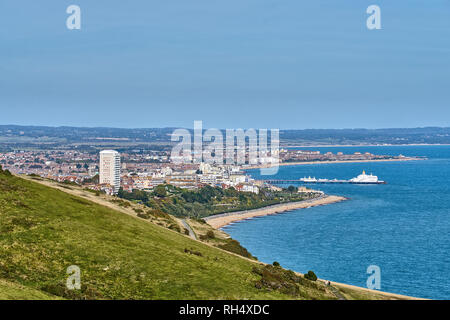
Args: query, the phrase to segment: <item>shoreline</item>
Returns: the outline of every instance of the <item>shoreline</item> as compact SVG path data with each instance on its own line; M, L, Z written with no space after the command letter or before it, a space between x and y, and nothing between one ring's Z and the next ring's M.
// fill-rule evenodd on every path
M220 214L203 218L209 225L216 229L221 228L231 223L257 217L276 214L296 209L300 209L335 203L347 200L345 197L330 195L326 195L318 198L296 202L278 204L256 209Z
M28 176L20 176L16 175L17 177L55 189L73 196L82 197L82 198L97 204L119 212L127 214L136 218L136 215L126 209L97 197L86 191L80 188L72 189L67 189L63 188L55 181L39 180L35 180ZM388 292L373 290L349 284L332 281L329 281L331 285L339 287L346 288L364 293L365 292L383 297L398 299L419 300L427 300L425 299ZM232 254L241 259L245 259L251 262L266 265L264 262L251 260L242 256L216 247L194 238L193 241L197 241L205 245L211 246L228 254ZM299 202L286 203L289 204L303 203L307 201L316 201L320 199L313 199ZM268 207L257 209L253 210L269 209L268 208L281 205L274 205ZM337 197L325 195L321 198ZM318 279L318 281L324 282L328 282L328 280ZM211 219L221 215L217 215L215 216L210 216ZM344 199L340 201L347 200L348 199L342 197L338 197ZM303 275L302 273L294 272L299 275ZM231 214L236 214L239 212L235 212ZM176 233L175 231L169 230L172 232ZM159 227L164 228L164 227L156 225Z
M273 165L272 164L268 165L254 165L246 167L243 167L243 170L257 169L268 168L279 166L294 166L301 165L322 164L345 163L364 163L387 162L391 162L410 161L414 161L427 160L423 158L402 158L400 159L384 159L362 160L339 160L313 161L291 162L283 162Z

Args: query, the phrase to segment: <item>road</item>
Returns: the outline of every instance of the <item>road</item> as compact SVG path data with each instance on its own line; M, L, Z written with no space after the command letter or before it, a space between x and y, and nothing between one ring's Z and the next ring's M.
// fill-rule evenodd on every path
M190 226L186 221L185 219L181 219L181 221L183 225L189 232L189 236L194 239L197 240L197 238L194 232Z

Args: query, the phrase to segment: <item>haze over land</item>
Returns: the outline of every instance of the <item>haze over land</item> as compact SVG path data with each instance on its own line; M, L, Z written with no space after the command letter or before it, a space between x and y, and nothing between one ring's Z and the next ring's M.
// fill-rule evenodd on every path
M27 147L54 148L65 146L82 145L87 148L92 147L96 148L105 147L129 147L138 146L146 148L151 144L154 149L158 144L160 148L168 147L173 143L169 140L175 128L138 128L134 129L93 127L57 127L35 126L0 125L0 136L1 148L5 150L10 149ZM280 143L282 147L300 145L308 146L321 145L379 145L390 144L394 145L411 144L450 144L450 127L427 127L421 128L359 129L317 129L295 130L280 130Z

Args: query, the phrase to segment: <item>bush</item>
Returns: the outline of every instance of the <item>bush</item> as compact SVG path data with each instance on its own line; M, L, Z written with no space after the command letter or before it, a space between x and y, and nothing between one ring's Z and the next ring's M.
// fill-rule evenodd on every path
M253 268L253 272L261 276L261 279L255 283L255 287L259 289L266 289L270 291L275 290L289 295L293 297L297 297L301 295L301 291L298 285L298 281L294 273L275 266L267 265L260 269L258 268Z
M158 218L171 219L170 215L166 213L159 209L153 209L155 210L151 210L147 211L147 213L153 216Z
M40 176L34 173L30 173L32 174L28 174L28 176L33 177L40 178Z
M159 185L155 187L154 192L155 195L161 198L163 198L167 196L167 191L165 185Z
M122 207L129 207L132 205L127 201L126 201L119 199L112 199L111 202L115 203Z
M170 229L181 233L181 229L179 225L177 224L173 224L175 223L171 224L167 227Z
M273 264L273 266L278 267L280 267L280 263L276 261L274 261Z
M189 249L185 248L184 251L186 253L191 254L201 257L204 255L202 253L198 251L194 251L193 249Z
M133 208L134 211L139 214L144 212L143 211L143 210L139 208Z
M317 279L317 277L314 272L310 270L309 272L308 270L308 273L304 275L304 278L311 281L316 281Z
M225 244L217 246L220 248L227 251L240 255L244 257L252 259L257 260L256 257L252 256L248 250L240 244L237 240L231 239L227 239Z
M205 235L201 235L199 236L200 240L204 241L206 240L210 240L215 238L215 235L213 231L209 230Z
M197 222L201 223L202 224L207 224L207 223L204 219L195 217L191 218Z
M137 216L144 219L150 219L151 216L149 214L143 213L138 213Z

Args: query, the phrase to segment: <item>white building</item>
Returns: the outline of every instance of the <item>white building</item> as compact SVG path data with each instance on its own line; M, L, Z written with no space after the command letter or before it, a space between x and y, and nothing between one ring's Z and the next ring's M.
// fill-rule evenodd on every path
M248 184L243 184L242 187L242 191L247 192L251 192L257 194L259 193L259 189L256 185Z
M201 174L203 175L199 175L199 179L200 183L211 185L215 185L217 182L217 177L214 175L209 175Z
M115 193L119 192L120 185L120 155L118 151L112 150L104 150L100 152L99 178L99 184L107 184L112 185Z

